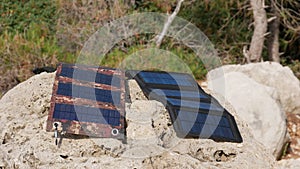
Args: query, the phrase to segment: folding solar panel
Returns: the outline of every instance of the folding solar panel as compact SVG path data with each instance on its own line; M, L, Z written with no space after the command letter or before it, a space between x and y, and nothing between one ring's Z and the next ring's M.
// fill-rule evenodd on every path
M242 139L234 119L217 101L217 100L210 95L205 93L193 78L191 75L183 73L170 73L166 72L144 71L136 72L138 71L130 71L125 73L136 80L145 94L150 99L154 99L163 102L168 110L176 132L179 137L196 137L213 139L219 141L242 142Z
M123 71L109 68L67 64L60 64L57 69L55 80L53 87L53 94L51 100L51 105L47 122L47 131L51 131L53 128L53 124L57 122L61 123L64 131L71 134L75 134L86 135L96 137L111 137L119 139L124 139L125 135L125 131L124 127L125 123L125 75Z

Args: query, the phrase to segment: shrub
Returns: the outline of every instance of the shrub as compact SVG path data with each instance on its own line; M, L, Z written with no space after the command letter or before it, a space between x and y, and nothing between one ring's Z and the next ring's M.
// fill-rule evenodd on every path
M23 32L28 29L31 24L33 23L45 26L51 33L55 32L56 21L57 17L57 6L54 0L21 0L23 1L15 0L2 0L0 4L0 33L3 33L4 31L13 32Z
M35 67L52 66L56 66L57 62L58 62L57 58L63 60L69 54L66 53L58 46L54 37L45 37L43 28L36 24L31 24L27 30L22 33L14 33L7 31L3 32L0 36L0 92L2 88L5 91L9 89L14 86L14 85L27 79L33 75L32 71Z

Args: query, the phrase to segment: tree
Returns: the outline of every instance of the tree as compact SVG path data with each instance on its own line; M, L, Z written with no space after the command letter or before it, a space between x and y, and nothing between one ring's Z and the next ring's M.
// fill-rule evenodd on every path
M291 31L293 35L299 34L300 30L300 14L299 9L300 5L299 1L288 0L279 2L278 0L270 0L270 6L266 6L264 0L251 0L250 3L253 11L254 23L254 31L251 42L249 52L245 46L243 51L244 55L247 59L248 63L251 62L257 62L261 60L261 55L263 50L264 44L264 40L267 39L267 43L268 55L270 61L280 62L280 55L283 54L279 52L280 45L279 40L280 28L280 24L286 30L285 34L290 34ZM268 20L267 13L265 8L269 8L269 15L272 15ZM287 42L291 43L293 39ZM293 38L298 39L294 36Z
M159 48L166 33L172 22L175 18L179 11L180 11L181 5L182 4L184 0L178 0L176 7L173 13L169 16L168 16L167 20L164 25L163 29L159 36L157 38L156 42L156 46Z
M283 0L285 1L279 0L271 0L272 6L272 10L277 14L274 16L278 16L278 20L280 27L280 33L279 31L280 37L280 43L281 41L280 47L281 51L284 51L284 53L279 53L279 55L285 54L283 55L287 59L299 59L300 53L299 47L300 41L300 35L299 37L300 31L300 1L298 0Z
M250 46L249 51L245 48L244 49L244 55L246 58L248 63L251 62L257 62L261 60L261 55L263 50L265 35L266 37L267 25L267 15L265 9L265 4L264 0L251 0L250 2L252 10L253 10L254 24L254 31L251 42Z
M280 62L279 45L279 33L280 33L279 29L280 23L280 14L278 10L276 8L276 2L273 0L271 0L271 13L274 15L268 20L269 24L268 27L270 34L268 37L267 42L268 54L269 60L274 61L279 63Z

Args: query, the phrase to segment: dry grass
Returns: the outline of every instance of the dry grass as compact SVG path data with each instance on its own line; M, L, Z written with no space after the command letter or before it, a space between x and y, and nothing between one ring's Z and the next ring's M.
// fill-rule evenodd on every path
M58 62L56 58L60 51L53 40L47 40L43 35L42 30L40 35L36 32L41 30L33 26L30 30L25 33L18 33L14 34L6 32L0 36L0 54L1 52L0 61L1 65L0 66L0 94L8 90L17 84L27 79L33 75L32 71L35 67L50 66L55 66L57 62Z
M109 1L99 0L93 1L81 0L67 1L63 0L59 0L59 19L58 19L56 36L58 40L58 44L63 47L67 51L75 54L80 51L86 40L103 25L109 21L120 17L126 15L129 9L129 6L121 1Z
M32 70L37 67L50 66L54 66L57 64L58 60L64 62L74 62L76 59L76 54L78 54L84 43L88 38L92 34L101 26L111 20L125 15L128 11L129 7L121 1L109 1L99 0L95 1L79 0L68 1L60 0L54 0L57 4L58 19L56 25L56 32L51 33L48 27L42 24L32 24L28 27L24 28L24 32L0 31L0 97L5 92L17 84L27 79L33 75Z

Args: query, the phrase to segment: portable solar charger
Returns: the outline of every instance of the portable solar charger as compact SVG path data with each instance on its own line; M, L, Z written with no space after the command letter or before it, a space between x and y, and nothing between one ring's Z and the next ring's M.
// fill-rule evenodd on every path
M242 138L239 132L237 125L233 116L219 104L217 100L202 89L190 74L184 73L153 71L137 71L131 70L127 71L101 67L93 67L81 65L60 64L57 69L49 113L47 123L47 131L55 130L56 137L60 136L65 133L91 136L93 137L116 138L124 141L126 138L125 99L125 79L131 78L135 79L148 99L162 102L169 112L173 126L178 136L197 138L208 138L219 141L242 142Z

